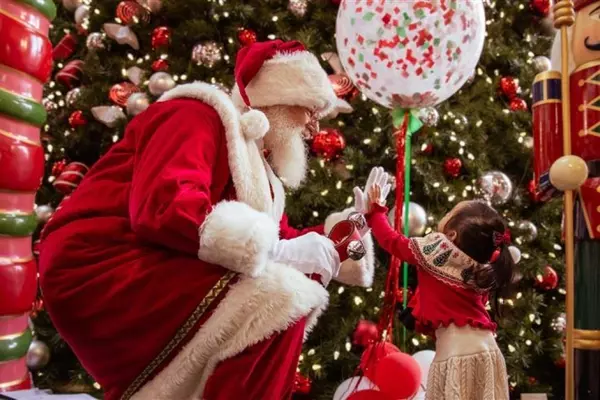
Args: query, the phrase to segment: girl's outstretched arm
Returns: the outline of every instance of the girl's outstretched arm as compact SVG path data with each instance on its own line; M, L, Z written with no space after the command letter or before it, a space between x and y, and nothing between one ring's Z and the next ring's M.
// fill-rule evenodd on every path
M381 198L381 189L375 185L369 193L369 204L368 213L366 217L369 225L372 230L373 235L381 247L390 254L410 264L417 264L417 261L409 247L409 239L405 236L397 232L393 229L388 221L387 214L387 208L380 203L384 202Z

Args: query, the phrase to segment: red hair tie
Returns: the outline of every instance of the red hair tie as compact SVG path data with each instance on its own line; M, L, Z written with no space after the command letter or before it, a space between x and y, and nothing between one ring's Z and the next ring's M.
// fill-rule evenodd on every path
M510 232L508 229L502 233L494 231L493 233L493 237L494 245L498 247L504 244L505 245L509 245L511 241L511 237Z

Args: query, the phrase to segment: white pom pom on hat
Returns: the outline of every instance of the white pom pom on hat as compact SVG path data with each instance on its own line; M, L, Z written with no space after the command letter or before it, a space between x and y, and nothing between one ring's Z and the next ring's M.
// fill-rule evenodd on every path
M261 139L265 136L268 131L270 126L267 118L265 114L258 110L252 109L241 115L240 120L241 128L245 138L248 140L257 140Z

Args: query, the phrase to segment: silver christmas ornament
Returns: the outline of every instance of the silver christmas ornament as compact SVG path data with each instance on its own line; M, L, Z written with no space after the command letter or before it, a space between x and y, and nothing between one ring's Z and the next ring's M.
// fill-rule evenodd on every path
M74 11L80 6L83 4L83 0L63 0L62 3L65 8L69 11Z
M44 106L45 110L49 112L57 109L58 107L58 105L53 101L49 99L45 98L43 99L42 100L42 105Z
M362 242L357 240L353 241L351 241L348 245L347 249L347 253L349 258L355 261L361 260L365 255L366 254L366 250Z
M162 0L136 0L138 4L139 4L146 9L152 13L155 14L159 12L162 6Z
M106 23L103 25L103 29L107 35L109 37L115 41L120 44L126 44L136 50L140 48L138 39L135 33L127 26L120 25L115 23Z
M533 65L535 69L538 73L549 71L552 69L552 65L551 61L548 57L544 56L538 56L533 59Z
M66 94L65 98L67 105L72 106L74 106L81 95L81 88L76 88L72 89Z
M89 20L90 11L90 7L86 5L80 5L76 10L74 16L74 18L76 25L81 25L88 20Z
M308 7L308 0L289 0L288 6L288 10L297 17L302 17L306 14Z
M54 210L51 206L47 205L40 205L35 208L35 212L39 222L46 222L50 219L54 212Z
M513 191L513 184L509 177L505 174L499 171L492 171L484 174L479 180L479 186L485 199L490 203L494 205L501 205L506 203L511 198Z
M429 127L433 127L437 126L440 116L438 110L433 107L427 107L420 110L418 115L423 124Z
M165 72L155 72L150 78L149 82L148 87L152 95L158 96L167 91L173 88L176 84L171 75Z
M409 236L413 237L416 236L421 236L425 233L427 226L427 214L424 208L418 204L410 201L409 208L409 216L408 220L409 228ZM388 219L390 224L394 225L395 207L393 207L390 211L388 215ZM402 221L406 220L405 219L403 214Z
M104 38L104 34L103 34L99 32L93 32L88 35L86 41L86 47L90 50L95 50L104 49L105 47Z
M221 48L216 42L212 41L201 43L194 46L191 57L194 62L198 65L202 65L211 68L218 62L222 59L222 53Z
M126 108L129 115L133 116L137 115L147 109L150 105L150 101L147 95L139 92L131 94L127 101Z
M92 114L96 120L102 123L109 128L113 128L119 125L120 121L126 119L126 117L123 111L120 107L116 106L96 106L91 109Z
M35 371L43 368L47 365L50 360L50 350L46 344L41 341L37 340L33 340L31 343L26 356L26 364L29 369Z
M531 221L523 220L518 224L517 229L520 235L525 242L530 242L534 241L537 237L538 233L537 227Z

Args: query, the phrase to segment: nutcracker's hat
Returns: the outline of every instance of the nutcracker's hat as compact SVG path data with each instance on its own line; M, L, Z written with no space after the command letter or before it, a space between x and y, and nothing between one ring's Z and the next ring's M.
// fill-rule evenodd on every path
M576 12L589 5L593 3L599 1L597 0L575 0L574 3L574 8Z
M232 98L238 107L265 107L278 105L301 106L317 112L323 116L336 112L348 112L352 110L348 103L340 99L336 96L327 74L320 64L317 58L311 53L298 41L285 42L280 40L258 42L243 48L238 52L235 69L235 76L236 84L232 92Z

